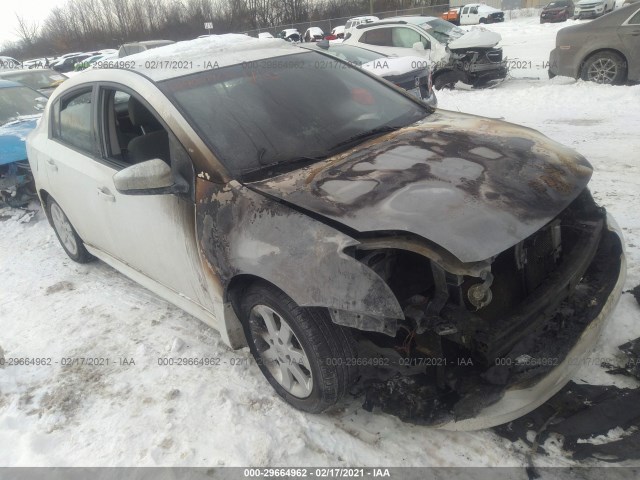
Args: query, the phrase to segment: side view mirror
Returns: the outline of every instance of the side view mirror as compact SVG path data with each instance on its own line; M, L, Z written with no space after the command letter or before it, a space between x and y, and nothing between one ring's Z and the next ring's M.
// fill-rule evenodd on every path
M116 173L113 177L115 187L121 194L138 195L154 195L165 194L184 193L189 190L189 185L187 181L177 174L173 174L169 165L162 160L157 158L130 166Z
M423 52L425 50L424 46L422 42L417 42L412 45L412 47L413 49L419 52Z

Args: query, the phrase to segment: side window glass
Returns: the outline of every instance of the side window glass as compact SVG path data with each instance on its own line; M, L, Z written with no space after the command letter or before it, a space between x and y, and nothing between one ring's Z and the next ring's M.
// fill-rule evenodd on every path
M53 109L53 137L81 150L91 153L95 152L92 130L92 90L90 89L63 98Z
M106 88L101 91L100 101L102 106L100 116L107 157L119 163L130 164L140 163L149 160L158 158L170 164L170 153L168 133L156 115L139 99L122 90Z
M392 45L395 47L412 48L415 43L424 41L423 37L418 33L408 28L401 27L399 28L392 28Z
M470 12L468 13L474 14L478 14L478 8L476 7L472 7L471 9L470 7Z
M640 10L638 10L634 16L628 21L628 24L632 25L636 25L640 24Z
M464 7L462 11L463 14L467 14L469 9L469 7Z
M364 34L362 42L368 44L372 45L385 46L391 46L393 45L391 37L391 29L387 28L377 28L379 29L374 29L367 32Z
M190 183L193 192L194 173L190 156L174 135L166 129L154 112L143 103L140 98L131 95L126 91L113 88L103 88L100 93L100 110L99 115L107 158L116 168L121 169L131 165L154 159L160 159L170 165L173 172L180 175Z

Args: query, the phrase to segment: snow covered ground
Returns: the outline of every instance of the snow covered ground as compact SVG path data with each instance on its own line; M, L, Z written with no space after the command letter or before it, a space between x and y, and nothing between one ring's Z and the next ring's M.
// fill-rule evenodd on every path
M41 212L27 222L20 222L21 212L0 211L0 344L7 358L23 357L52 358L52 365L6 366L0 372L0 466L153 466L157 465L214 466L269 465L398 466L526 466L528 450L522 443L513 444L489 430L469 433L441 431L405 424L391 416L363 411L359 400L347 401L341 410L325 415L307 415L294 410L279 400L250 358L248 350L232 351L222 344L217 333L100 262L79 266L67 258ZM542 62L547 60L558 29L572 23L539 25L537 17L526 17L487 27L502 33L506 55L533 64L513 71L513 77L493 90L438 92L441 108L500 118L534 128L582 153L596 167L591 186L595 198L614 215L625 232L629 268L626 290L640 284L640 86L607 87L561 78L549 81ZM640 336L640 308L631 295L625 293L594 356L616 359L617 345ZM600 366L583 367L574 381L635 387L635 383L623 377L607 375ZM161 366L162 358L199 357L221 358L218 366ZM539 466L576 465L558 449L550 456L535 456L534 463ZM109 364L61 366L64 357L106 358Z

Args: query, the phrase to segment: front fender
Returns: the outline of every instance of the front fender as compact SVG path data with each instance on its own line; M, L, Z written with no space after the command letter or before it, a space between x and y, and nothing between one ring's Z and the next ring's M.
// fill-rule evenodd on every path
M384 319L403 319L404 315L397 299L387 284L372 270L343 252L345 248L357 244L356 240L307 215L234 182L224 186L198 179L196 189L196 223L199 246L207 271L213 278L225 303L229 301L229 286L233 278L239 275L253 275L274 284L302 307L321 307Z

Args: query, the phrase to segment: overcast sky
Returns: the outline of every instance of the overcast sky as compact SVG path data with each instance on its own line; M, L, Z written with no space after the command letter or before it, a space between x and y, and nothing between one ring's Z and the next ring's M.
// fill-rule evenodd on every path
M16 13L22 17L32 22L36 22L41 25L53 7L64 4L68 0L0 0L0 47L7 41L14 41L20 38L16 35L17 25Z

